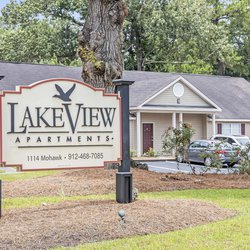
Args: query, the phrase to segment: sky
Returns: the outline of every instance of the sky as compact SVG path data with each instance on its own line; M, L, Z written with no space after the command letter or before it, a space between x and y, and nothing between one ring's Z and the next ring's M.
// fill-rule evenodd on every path
M10 2L9 0L0 0L0 9L6 5L6 4Z

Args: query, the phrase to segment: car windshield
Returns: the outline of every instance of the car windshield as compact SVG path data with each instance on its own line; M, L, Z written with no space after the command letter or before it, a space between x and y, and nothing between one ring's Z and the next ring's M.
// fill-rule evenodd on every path
M237 140L241 145L245 146L250 143L250 140L247 138L237 138Z

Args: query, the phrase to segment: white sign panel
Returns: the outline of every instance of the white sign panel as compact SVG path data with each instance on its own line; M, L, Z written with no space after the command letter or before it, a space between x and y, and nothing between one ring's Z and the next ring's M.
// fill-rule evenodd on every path
M71 168L94 167L102 167L105 162L116 162L120 160L121 152L121 144L120 140L121 130L120 97L115 94L105 94L103 89L96 89L86 84L76 80L66 79L51 79L35 83L29 86L21 86L15 91L4 91L0 96L0 162L4 165L9 165L18 166L23 170L62 169Z

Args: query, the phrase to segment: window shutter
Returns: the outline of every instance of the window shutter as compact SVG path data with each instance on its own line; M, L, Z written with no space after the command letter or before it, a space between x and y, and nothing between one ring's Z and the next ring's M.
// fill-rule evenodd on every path
M219 123L217 125L217 132L218 134L222 134L222 125L223 124Z
M241 135L245 135L245 124L241 124Z

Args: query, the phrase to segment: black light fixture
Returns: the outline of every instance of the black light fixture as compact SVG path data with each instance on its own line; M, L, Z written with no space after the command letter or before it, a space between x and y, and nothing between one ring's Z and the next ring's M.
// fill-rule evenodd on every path
M1 80L6 76L1 76L0 74L0 80Z

